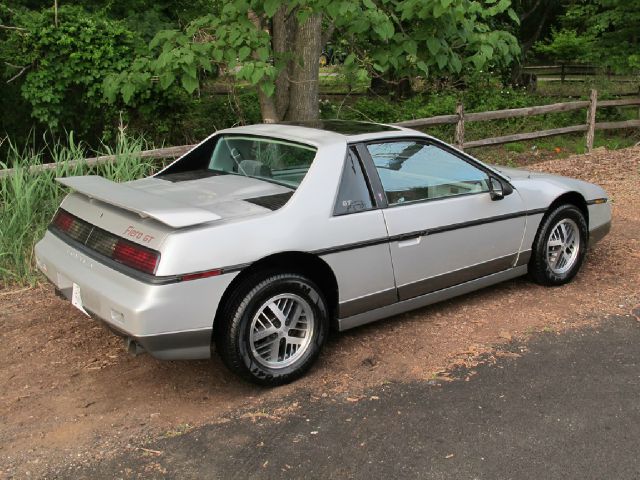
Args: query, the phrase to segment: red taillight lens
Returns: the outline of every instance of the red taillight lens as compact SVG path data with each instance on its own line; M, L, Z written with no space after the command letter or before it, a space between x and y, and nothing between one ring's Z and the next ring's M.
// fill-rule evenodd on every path
M113 259L123 264L140 271L150 274L154 274L156 269L159 258L159 254L157 252L124 240L118 240L114 248L112 255Z
M68 232L74 227L75 218L64 210L59 209L54 218L52 224L59 229L64 232Z

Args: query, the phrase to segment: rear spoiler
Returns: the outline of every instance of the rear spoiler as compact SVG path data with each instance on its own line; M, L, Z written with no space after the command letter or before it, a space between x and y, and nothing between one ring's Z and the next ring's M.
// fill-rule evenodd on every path
M144 218L148 217L174 228L179 228L196 225L222 219L219 215L204 209L185 204L130 187L125 184L116 183L99 176L75 176L55 179L60 183L86 196L135 213Z

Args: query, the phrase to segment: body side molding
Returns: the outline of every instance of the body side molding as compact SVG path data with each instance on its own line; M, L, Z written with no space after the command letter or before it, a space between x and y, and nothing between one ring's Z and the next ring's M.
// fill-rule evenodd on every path
M527 266L524 265L499 272L458 285L440 290L417 297L346 318L338 319L339 330L343 331L395 315L399 314L458 296L467 293L504 281L527 274Z

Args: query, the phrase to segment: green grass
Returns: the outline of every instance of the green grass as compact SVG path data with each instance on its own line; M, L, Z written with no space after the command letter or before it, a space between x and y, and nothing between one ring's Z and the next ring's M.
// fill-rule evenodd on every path
M640 80L634 81L621 81L615 78L610 80L605 76L585 77L579 81L568 80L563 83L559 81L548 81L539 76L538 78L536 94L541 96L564 97L569 97L588 96L592 88L597 89L601 98L613 95L620 95L639 94Z
M33 255L33 246L43 235L52 216L68 191L54 180L58 177L92 174L100 175L115 181L126 181L145 176L153 170L154 165L139 158L144 142L139 138L132 138L119 134L115 146L105 146L103 153L117 156L116 161L89 168L82 160L89 155L85 148L74 140L73 135L69 135L65 143L56 142L39 151L34 151L11 144L5 163L0 161L0 168L5 168L10 164L14 169L13 174L0 179L0 283L4 286L13 284L26 285L35 283L37 277ZM39 172L30 171L28 167L40 165L45 154L58 164L55 168Z
M523 166L548 160L563 158L576 154L584 154L586 150L585 137L581 134L572 134L538 139L513 143L497 146L468 149L469 153L484 161L495 164L510 166ZM597 132L594 141L594 148L604 147L609 150L630 147L640 142L640 132L636 129L630 129L625 131L617 131Z

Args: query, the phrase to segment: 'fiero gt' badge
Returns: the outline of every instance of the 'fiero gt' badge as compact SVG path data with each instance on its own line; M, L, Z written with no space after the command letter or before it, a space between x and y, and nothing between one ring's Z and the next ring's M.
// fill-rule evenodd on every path
M139 230L135 229L135 227L130 225L125 230L123 235L140 240L146 243L150 243L155 237L151 235L145 233Z

